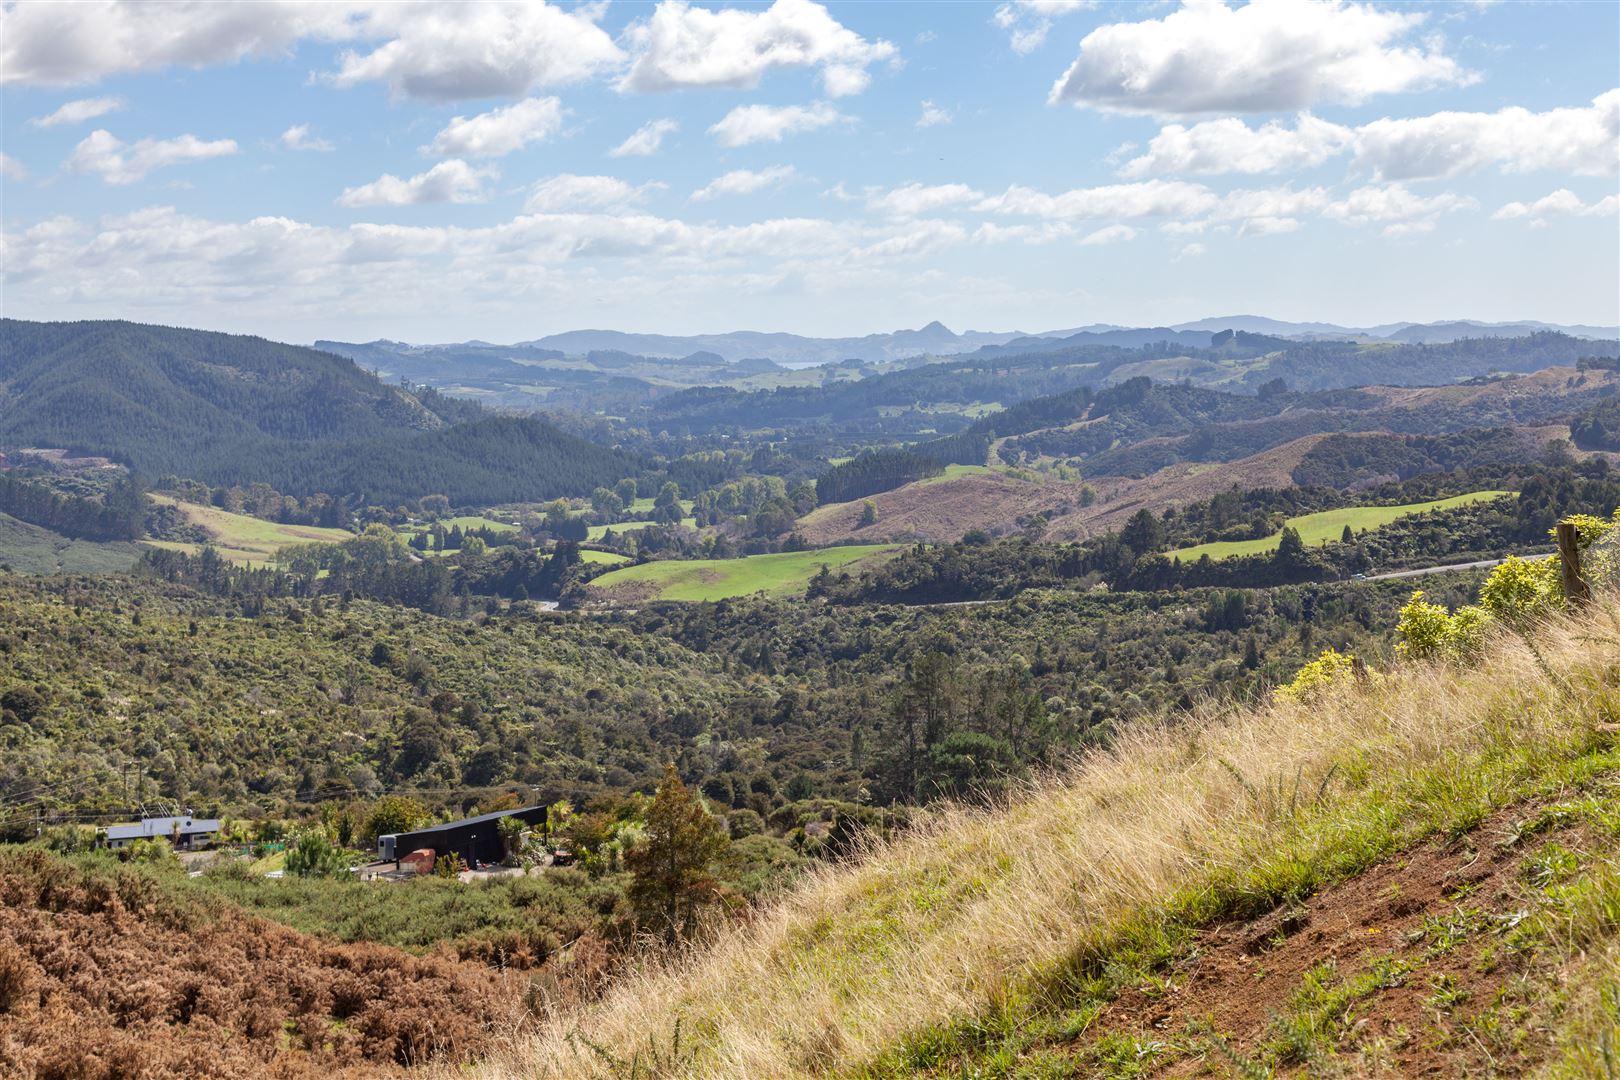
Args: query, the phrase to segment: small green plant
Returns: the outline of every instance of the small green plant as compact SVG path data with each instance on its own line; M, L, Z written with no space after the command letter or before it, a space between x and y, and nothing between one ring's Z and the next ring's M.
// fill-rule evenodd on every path
M466 870L466 865L457 852L449 852L436 858L434 866L434 873L437 877L451 879L458 878L461 873Z

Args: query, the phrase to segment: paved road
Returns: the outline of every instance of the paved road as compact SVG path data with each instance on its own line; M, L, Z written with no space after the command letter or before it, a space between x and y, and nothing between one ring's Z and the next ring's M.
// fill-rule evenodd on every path
M1452 571L1487 568L1501 564L1506 558L1499 558L1456 564L1451 564L1417 569L1398 571L1366 576L1361 580L1373 581L1417 577Z

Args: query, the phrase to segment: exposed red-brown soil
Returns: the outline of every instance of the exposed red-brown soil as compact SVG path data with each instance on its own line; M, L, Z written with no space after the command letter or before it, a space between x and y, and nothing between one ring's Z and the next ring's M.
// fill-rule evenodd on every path
M1065 512L1078 507L1082 485L1055 481L1043 482L1019 479L996 471L923 481L869 497L879 513L877 523L860 529L863 500L820 507L799 521L797 529L812 546L821 546L852 537L863 543L922 540L955 542L970 530L981 529L995 534L1016 531L1019 517L1053 509Z
M515 989L489 968L444 957L416 957L388 947L329 943L220 905L179 905L140 874L86 875L41 851L10 854L0 866L0 1076L60 1080L142 1080L146 1078L339 1078L393 1075L431 1059L467 1060L488 1049L499 1034L511 1031L520 1014Z
M1526 880L1529 861L1554 842L1579 851L1590 839L1578 830L1516 839L1512 823L1527 816L1523 807L1498 813L1460 841L1424 844L1294 906L1284 907L1254 921L1217 926L1200 934L1192 951L1158 986L1130 988L1111 1003L1075 1049L1083 1053L1102 1034L1123 1034L1187 1048L1164 1058L1157 1075L1189 1076L1232 1073L1237 1063L1258 1061L1281 1034L1278 1018L1301 1008L1299 994L1314 968L1324 983L1335 988L1382 965L1389 974L1335 1012L1343 1020L1322 1044L1352 1071L1401 1076L1521 1075L1538 1063L1550 1047L1524 1035L1538 1001L1517 977L1538 962L1532 954L1503 948L1502 933L1534 906ZM1318 1063L1283 1056L1283 1073ZM1496 1027L1480 1019L1492 1013L1508 1023Z

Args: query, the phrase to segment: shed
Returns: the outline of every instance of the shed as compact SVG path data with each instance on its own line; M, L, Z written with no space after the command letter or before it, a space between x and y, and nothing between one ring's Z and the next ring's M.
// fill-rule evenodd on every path
M505 856L504 843L500 833L500 820L514 816L532 826L545 820L547 809L544 805L495 812L404 833L384 835L378 838L378 857L382 860L400 860L402 853L431 848L439 857L454 852L466 865L499 863Z
M219 819L200 819L185 815L141 819L140 823L110 826L104 831L108 847L116 849L125 847L138 840L168 839L177 850L193 850L210 845L220 829Z

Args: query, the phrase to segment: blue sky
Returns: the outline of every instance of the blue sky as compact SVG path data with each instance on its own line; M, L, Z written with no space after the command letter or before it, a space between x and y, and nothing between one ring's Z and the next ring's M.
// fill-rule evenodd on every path
M4 314L28 319L119 317L264 334L279 339L517 340L584 326L679 333L749 328L844 336L943 321L954 329L1043 330L1102 322L1145 326L1237 312L1355 325L1458 317L1620 323L1620 4L1388 4L1265 0L1245 5L1035 2L702 5L662 4L6 4L1 27Z

